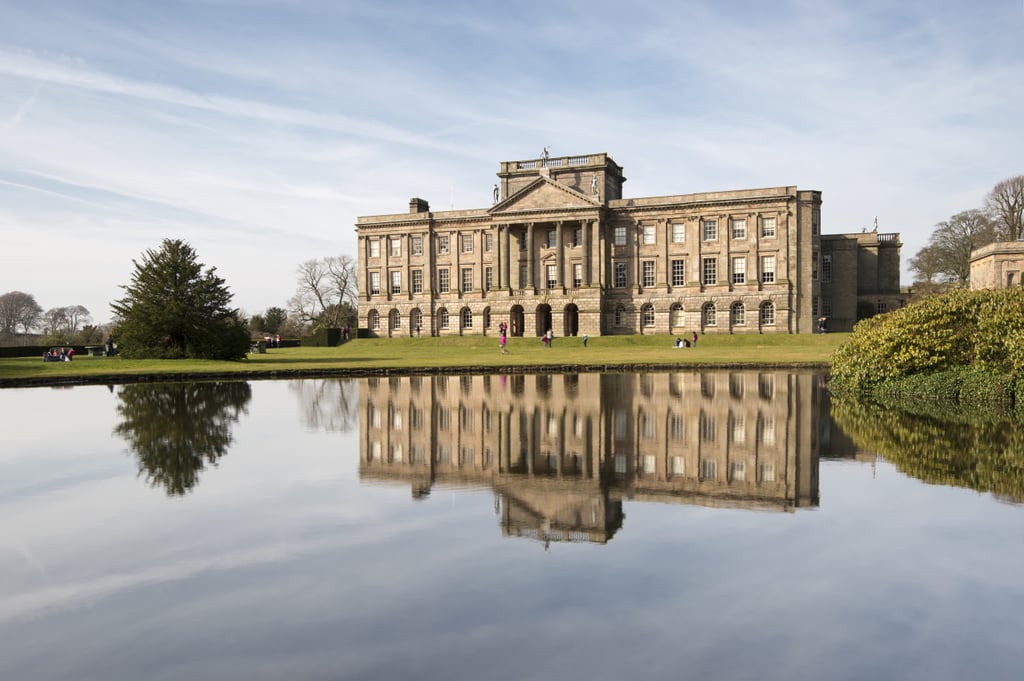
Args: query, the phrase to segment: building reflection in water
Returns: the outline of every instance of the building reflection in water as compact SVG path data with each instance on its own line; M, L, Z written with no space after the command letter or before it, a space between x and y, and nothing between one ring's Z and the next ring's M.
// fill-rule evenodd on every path
M360 380L360 476L363 481L398 482L411 485L413 497L426 496L435 485L493 488L504 534L553 541L607 542L623 524L623 500L790 512L818 504L818 465L821 436L828 433L828 407L820 375L810 373L748 372L457 376L372 378Z

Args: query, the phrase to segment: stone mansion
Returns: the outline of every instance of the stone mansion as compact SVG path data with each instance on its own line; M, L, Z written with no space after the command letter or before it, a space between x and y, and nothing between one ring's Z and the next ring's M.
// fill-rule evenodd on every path
M849 330L858 317L858 303L879 312L901 304L899 281L899 239L897 234L821 235L821 192L791 186L640 198L623 198L624 171L607 153L502 162L491 207L465 210L432 211L424 199L412 198L407 213L358 217L359 326L371 336L498 334L498 323L507 322L511 336L540 336L550 329L556 336L656 333L808 333L816 331L819 317L828 317L828 330Z

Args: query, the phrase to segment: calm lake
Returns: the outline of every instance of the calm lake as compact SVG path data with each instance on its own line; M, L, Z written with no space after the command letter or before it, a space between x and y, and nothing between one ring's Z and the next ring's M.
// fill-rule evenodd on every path
M1024 611L1024 435L1003 424L977 429L833 407L815 373L724 372L693 373L472 376L160 384L0 390L4 434L0 465L0 680L325 679L537 679L1019 679L1024 661L1021 618Z

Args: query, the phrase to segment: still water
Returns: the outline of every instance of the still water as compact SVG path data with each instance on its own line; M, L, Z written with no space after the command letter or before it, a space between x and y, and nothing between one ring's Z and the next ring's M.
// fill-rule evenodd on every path
M1021 678L1024 599L1024 459L1016 432L972 432L860 413L834 418L820 376L810 373L719 372L635 375L481 376L235 383L192 383L0 391L4 438L0 458L0 679L152 680L173 679L908 679ZM885 439L896 431L922 450L925 464Z

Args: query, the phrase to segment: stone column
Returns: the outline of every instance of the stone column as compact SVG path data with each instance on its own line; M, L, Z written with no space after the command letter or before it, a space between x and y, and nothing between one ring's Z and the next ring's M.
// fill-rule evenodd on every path
M526 224L526 254L527 276L527 281L524 288L530 289L530 294L535 294L534 251L534 223L530 222Z
M556 222L556 287L565 287L564 266L563 221L560 220Z

